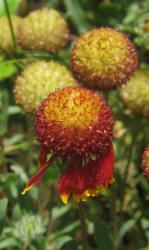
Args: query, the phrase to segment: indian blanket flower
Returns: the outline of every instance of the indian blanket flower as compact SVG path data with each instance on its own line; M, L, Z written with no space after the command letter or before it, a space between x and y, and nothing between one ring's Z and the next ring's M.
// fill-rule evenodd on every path
M68 166L60 178L58 186L58 191L63 202L66 203L71 195L75 202L86 201L87 196L96 196L102 188L106 189L107 185L114 181L113 175L114 153L112 144L113 132L113 118L112 113L106 102L96 93L87 89L75 87L69 87L50 94L47 99L43 102L38 111L35 122L36 135L41 147L39 158L40 169L29 181L26 188L22 193L24 193L39 183L46 170L55 159L57 156L68 160ZM47 162L47 153L52 155L50 159Z
M106 90L113 89L122 84L126 82L132 75L136 69L138 64L135 47L129 39L125 34L115 29L109 28L100 28L91 30L84 34L80 37L72 50L71 60L71 64L72 70L76 78L82 83L86 86L91 89L95 89Z
M70 86L77 86L77 82L75 80L72 76L71 72L64 66L60 65L60 64L53 61L48 62L44 61L35 61L35 62L27 66L23 72L17 77L16 82L14 89L14 93L15 99L17 104L20 105L25 112L34 113L35 113L41 104L43 100L47 98L50 93L55 91L57 89L61 89Z
M53 9L43 8L44 9L35 10L29 13L29 15L23 19L18 28L17 37L18 42L19 44L23 49L37 51L43 51L55 53L61 48L65 47L67 45L69 38L69 32L68 27L66 22L62 16L58 11Z
M144 174L149 182L149 146L147 146L143 154L142 159L142 168L144 172Z
M144 67L146 68L139 68L138 71L136 71L134 75L126 84L127 85L122 86L120 90L120 97L127 109L134 113L135 114L141 114L144 116L148 116L149 114L149 67Z

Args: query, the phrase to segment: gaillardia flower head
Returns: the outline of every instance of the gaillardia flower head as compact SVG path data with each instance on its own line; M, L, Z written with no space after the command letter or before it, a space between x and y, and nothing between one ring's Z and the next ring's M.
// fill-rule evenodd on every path
M51 9L43 8L43 9L32 11L28 16L24 18L20 25L18 29L17 35L17 39L19 44L23 49L37 51L45 51L55 53L61 48L65 47L69 39L69 32L66 21L64 19L59 12L53 9Z
M101 28L97 29L94 29L88 32L81 36L75 45L72 51L71 60L71 66L75 76L78 80L91 89L109 90L115 88L120 85L126 82L131 76L136 69L138 64L136 56L136 51L132 43L125 34L117 30L110 28Z
M14 51L14 45L11 34L10 27L9 25L7 16L2 16L4 17L0 17L0 46L9 53L12 54ZM15 35L16 35L17 30L18 26L21 21L21 17L15 16L11 16L11 17L13 28ZM0 53L4 52L0 50Z
M17 77L15 86L14 91L15 99L17 104L20 105L25 112L34 113L35 113L41 104L43 100L47 98L49 94L49 93L53 92L57 89L61 89L70 86L77 86L76 82L72 76L69 70L68 70L63 66L53 61L48 62L44 61L37 61L29 65L28 65L21 75Z
M143 154L142 159L142 166L144 173L144 174L149 182L149 146L147 146Z
M79 202L81 200L85 201L87 196L96 196L101 188L106 188L108 184L113 182L113 175L114 153L111 140L113 136L113 120L112 113L104 100L97 94L87 89L73 87L69 87L50 94L40 107L37 113L35 124L37 139L41 145L41 151L39 157L41 168L29 181L23 194L33 186L37 185L48 167L57 155L63 159L68 159L69 163L60 180L58 186L58 190L63 201L67 203L69 196L72 195L74 201ZM51 159L47 162L47 154L52 153Z
M127 108L134 113L139 114L143 114L141 115L148 116L149 114L149 68L147 67L145 68L140 68L134 75L127 83L127 84L120 89L120 97Z

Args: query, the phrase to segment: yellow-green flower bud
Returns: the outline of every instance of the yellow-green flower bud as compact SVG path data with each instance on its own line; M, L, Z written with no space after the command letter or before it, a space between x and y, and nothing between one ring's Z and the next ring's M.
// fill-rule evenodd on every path
M34 113L36 112L43 100L47 98L49 94L53 92L57 89L61 89L70 86L77 86L77 83L72 76L69 70L68 70L63 66L53 61L48 62L44 61L37 61L29 65L28 65L21 75L17 77L15 86L14 91L15 99L17 104L20 105L25 112Z
M10 27L9 25L7 16L2 16L4 17L0 17L0 46L10 54L12 54L14 51L14 46L11 34ZM21 21L21 18L17 16L11 16L12 23L15 35L16 35L17 30L18 26ZM2 52L2 50L0 50L0 55Z
M71 66L75 76L78 80L82 82L86 86L92 89L108 90L115 88L128 80L133 73L136 69L138 64L136 56L136 52L135 48L132 43L125 34L117 30L110 28L101 28L97 29L94 29L88 32L81 36L75 45L72 51L71 62Z
M44 8L42 9L37 10L30 12L30 14L26 17L25 17L19 27L17 34L17 38L18 42L23 49L37 51L45 51L55 53L61 48L65 47L69 39L69 32L68 27L66 22L59 12L53 9L50 9Z
M128 109L134 113L139 114L143 114L141 115L148 116L149 114L149 68L140 68L134 75L127 83L127 84L120 89L120 96L125 105Z

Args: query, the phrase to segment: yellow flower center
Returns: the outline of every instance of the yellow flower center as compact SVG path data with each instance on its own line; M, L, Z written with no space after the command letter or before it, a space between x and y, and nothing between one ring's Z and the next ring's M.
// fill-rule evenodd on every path
M63 94L59 91L52 94L47 100L46 107L45 105L44 112L45 116L48 121L56 120L57 121L61 122L62 126L65 127L69 127L73 129L77 127L77 128L82 129L86 128L91 125L94 120L94 122L98 120L99 120L99 114L101 109L102 101L100 97L92 92L88 90L86 90L79 88L66 88L68 89L63 89Z

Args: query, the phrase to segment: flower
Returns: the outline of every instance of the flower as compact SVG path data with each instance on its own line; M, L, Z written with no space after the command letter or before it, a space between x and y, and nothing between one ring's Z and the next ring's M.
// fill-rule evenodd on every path
M149 146L147 146L143 154L142 159L142 165L141 166L144 172L144 174L149 182Z
M91 30L81 36L75 45L72 50L71 60L71 64L72 70L76 78L83 84L91 89L109 90L115 88L124 83L130 78L136 69L138 64L135 47L125 34L115 29L109 28L100 28Z
M68 27L66 22L58 11L53 9L43 8L43 9L31 11L28 16L24 18L20 25L19 24L17 35L17 39L19 44L22 48L27 50L42 51L50 52L55 53L61 48L65 47L69 39L69 32Z
M77 82L75 80L72 76L69 70L64 66L60 65L60 64L53 61L48 62L44 61L36 61L31 64L27 66L23 72L17 77L16 82L14 89L14 92L16 103L21 106L24 111L27 112L31 113L35 113L41 104L44 99L48 97L49 93L53 92L57 89L66 88L64 87L73 86L77 86Z
M7 16L3 16L1 17L0 18L0 46L9 53L12 54L14 51L14 44L13 42L11 33L9 24ZM14 16L16 15L12 16L11 17L13 28L15 35L16 35L17 30L18 26L22 19L20 18L22 17ZM4 52L0 50L0 53Z
M58 191L64 203L67 203L69 196L72 195L73 200L76 202L85 201L87 196L96 196L101 188L106 188L108 184L113 182L113 175L114 153L112 144L113 132L113 118L111 110L103 99L96 93L90 90L76 87L67 87L67 88L51 93L45 101L41 105L36 115L35 126L37 138L41 146L39 161L41 169L30 179L23 193L23 194L34 186L38 184L43 176L46 170L55 159L58 156L64 159L68 159L69 163L60 180L58 186ZM53 155L47 163L47 155L49 153Z
M149 68L147 67L145 68L139 68L137 72L135 72L134 76L128 81L126 85L121 87L120 92L120 97L124 104L128 109L134 113L138 114L142 114L144 116L148 116L149 114Z

